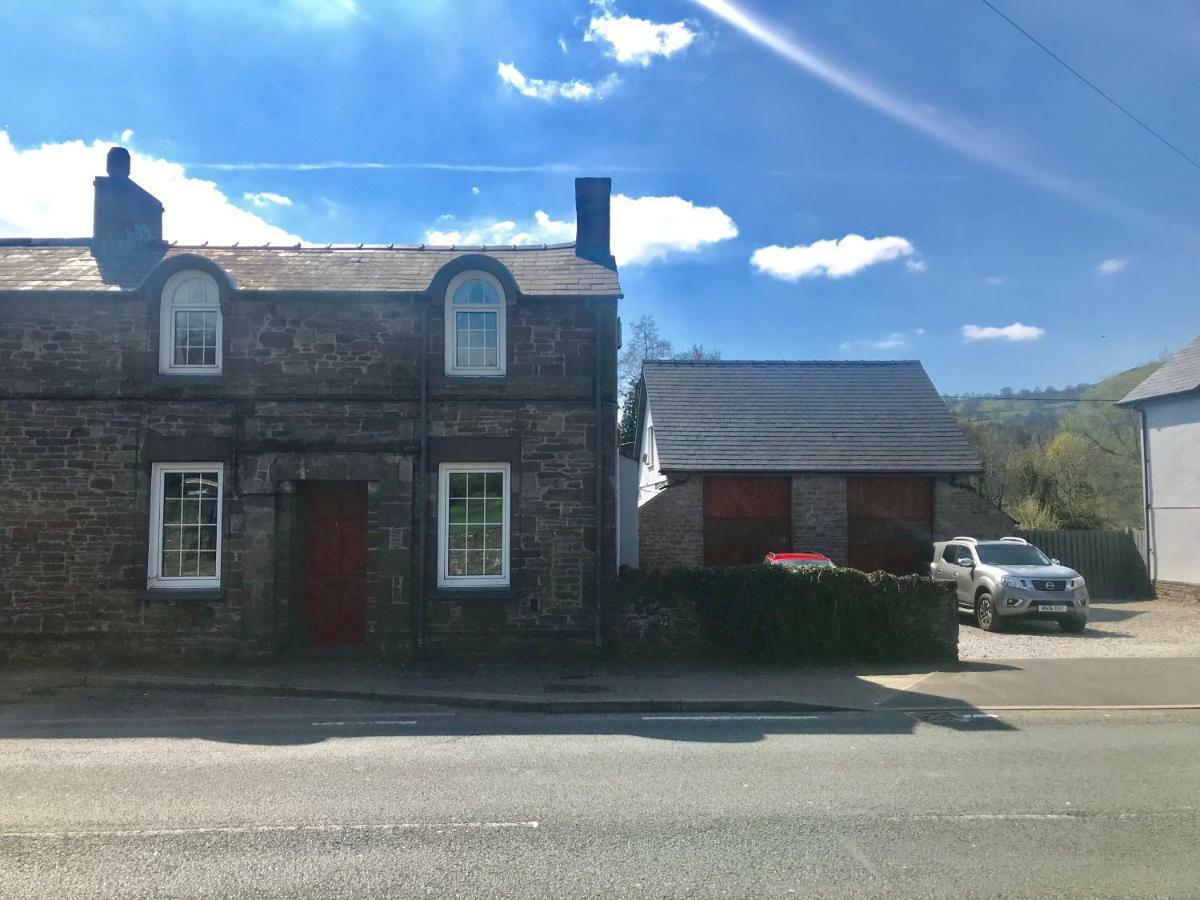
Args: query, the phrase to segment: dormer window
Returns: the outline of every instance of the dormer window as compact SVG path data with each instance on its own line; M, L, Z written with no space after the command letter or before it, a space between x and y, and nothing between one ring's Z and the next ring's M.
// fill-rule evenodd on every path
M187 270L172 275L164 286L161 299L160 326L160 374L219 374L221 370L222 317L219 302L219 291L215 278L200 270Z
M462 273L451 280L446 293L445 316L445 370L447 375L478 376L504 375L506 350L505 336L506 300L504 290L496 278L485 272L472 271Z

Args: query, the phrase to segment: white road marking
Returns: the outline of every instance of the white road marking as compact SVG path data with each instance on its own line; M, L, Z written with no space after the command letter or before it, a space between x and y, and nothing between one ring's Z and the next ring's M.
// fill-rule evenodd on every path
M310 723L312 727L342 727L361 726L384 725L399 725L410 726L418 724L416 720L348 720L344 721L336 721L314 722Z
M726 715L642 715L642 722L712 722L773 721L777 720L794 721L801 719L817 719L816 715L758 715L747 713L743 715L734 714Z
M1166 817L1183 815L1192 813L1194 808L1185 806L1166 810L1134 812L1108 812L1104 811L1090 812L1032 813L925 814L917 814L887 817L889 821L1080 821L1094 819L1133 819Z
M291 824L276 823L160 829L116 829L41 831L18 831L0 832L0 839L89 838L94 837L152 837L221 834L325 833L419 830L496 829L538 829L538 821L492 822L474 821L469 822L417 823L359 823Z

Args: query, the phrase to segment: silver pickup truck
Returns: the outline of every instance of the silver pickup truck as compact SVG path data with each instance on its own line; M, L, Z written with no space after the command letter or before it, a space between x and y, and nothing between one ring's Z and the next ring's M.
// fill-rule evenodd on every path
M1007 537L996 540L980 540L970 537L956 537L951 540L934 543L934 558L929 567L933 580L955 583L959 608L972 612L979 627L987 631L1000 631L1006 622L1022 618L1053 619L1067 632L1082 632L1087 625L1089 597L1084 579L1074 570L1064 566L1021 538Z

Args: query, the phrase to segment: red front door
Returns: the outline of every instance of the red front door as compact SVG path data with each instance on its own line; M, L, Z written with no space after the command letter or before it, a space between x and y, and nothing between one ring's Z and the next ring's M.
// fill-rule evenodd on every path
M314 485L308 490L306 502L306 600L305 619L308 642L315 646L361 644L365 634L366 569L366 491L363 483L345 483L333 485Z

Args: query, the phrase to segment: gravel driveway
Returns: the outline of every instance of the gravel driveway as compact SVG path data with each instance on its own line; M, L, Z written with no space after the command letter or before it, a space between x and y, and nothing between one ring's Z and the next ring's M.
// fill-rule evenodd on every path
M1018 624L999 634L981 631L965 613L960 620L959 643L960 659L998 659L1121 657L1165 657L1200 656L1200 604L1181 604L1147 601L1119 603L1096 603L1092 605L1087 630L1078 634L1064 633L1056 623L1032 621Z

